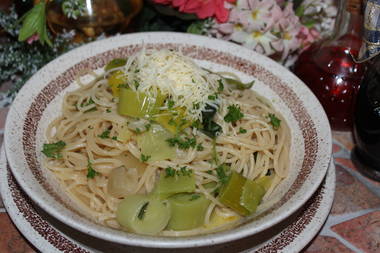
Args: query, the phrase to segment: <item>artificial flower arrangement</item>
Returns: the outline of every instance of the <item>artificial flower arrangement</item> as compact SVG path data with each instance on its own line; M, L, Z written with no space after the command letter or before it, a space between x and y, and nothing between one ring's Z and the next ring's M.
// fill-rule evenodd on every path
M140 14L136 16L128 32L155 31L174 31L195 33L233 42L268 56L289 67L300 53L312 43L329 35L332 30L337 10L333 0L190 0L146 0ZM45 64L59 55L76 46L98 38L90 38L79 43L72 41L77 31L73 30L53 35L49 30L46 19L47 2L54 1L61 5L62 11L68 19L75 20L85 13L86 0L46 0L36 1L32 2L29 10L19 15L14 6L6 10L0 10L0 24L3 34L3 42L0 48L0 84L8 80L14 84L10 94L5 94L11 98L30 76ZM104 38L105 34L100 34L100 38ZM28 2L28 0L18 0L24 2Z

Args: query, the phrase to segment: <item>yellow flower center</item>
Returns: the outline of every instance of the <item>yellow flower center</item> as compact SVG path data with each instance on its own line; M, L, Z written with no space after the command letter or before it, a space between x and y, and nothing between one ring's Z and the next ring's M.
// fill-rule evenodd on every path
M262 33L260 31L256 31L252 33L253 38L257 38L262 36Z
M259 19L258 18L259 10L254 10L252 13L252 18L255 20Z
M287 40L291 40L292 39L292 35L287 32L284 34L284 39Z
M238 24L234 25L234 28L239 31L243 30L242 29L242 25L241 24Z

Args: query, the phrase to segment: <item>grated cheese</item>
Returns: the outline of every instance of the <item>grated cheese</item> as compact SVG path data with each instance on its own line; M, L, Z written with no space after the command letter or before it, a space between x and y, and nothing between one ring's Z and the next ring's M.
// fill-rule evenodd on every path
M202 112L207 104L214 105L219 102L218 99L210 99L217 91L219 76L208 72L200 67L188 57L185 56L178 52L172 51L166 49L156 50L148 50L144 49L132 57L133 61L128 63L125 67L130 81L132 77L139 84L136 89L149 95L155 96L159 90L162 94L167 96L175 102L173 108L178 107L182 107L186 108L187 116L188 120L202 120ZM162 109L169 108L166 104Z

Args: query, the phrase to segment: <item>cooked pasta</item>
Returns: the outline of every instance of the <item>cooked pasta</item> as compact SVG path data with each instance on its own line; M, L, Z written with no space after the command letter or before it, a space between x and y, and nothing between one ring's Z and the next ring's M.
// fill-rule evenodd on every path
M176 230L165 227L157 233L167 236L180 236L202 233L225 226L241 218L242 214L225 204L219 195L223 185L223 174L227 177L233 171L242 176L245 180L254 182L258 179L270 175L270 184L262 198L263 203L269 199L276 186L288 175L289 165L290 133L285 121L271 106L250 89L243 90L235 89L224 82L224 90L220 89L216 99L211 98L205 101L188 120L194 122L200 122L211 99L217 104L213 120L220 128L219 134L214 139L193 124L172 135L174 140L181 135L183 140L194 140L187 148L180 147L180 142L167 144L175 149L175 156L167 159L152 159L142 152L141 136L155 128L162 129L165 124L157 124L154 118L139 118L120 115L120 98L115 95L114 87L110 86L110 74L121 71L125 74L131 72L136 73L136 67L139 63L139 72L144 72L143 57L148 57L156 52L143 52L128 59L124 65L116 67L99 75L94 74L94 80L88 83L82 83L78 77L79 88L66 94L63 100L61 115L52 121L46 131L48 144L63 142L64 146L57 156L51 156L45 159L45 165L55 176L69 195L80 205L82 213L98 223L118 229L127 229L118 222L116 215L119 203L128 195L148 195L155 191L160 175L174 171L191 172L195 179L195 189L193 194L202 194L208 202L203 219L203 225L195 228ZM110 193L110 180L122 180L116 176L110 176L120 167L126 168L123 175L123 194ZM217 88L218 82L227 73L213 73L204 70L196 78L195 82L214 82L213 86ZM137 78L141 86L130 88L156 96L158 91L150 88L149 83ZM234 122L225 118L236 107L243 116ZM187 112L192 101L180 95L179 97L170 96L174 101L183 99ZM167 93L165 102L161 105L159 115L165 114L169 106ZM185 58L186 67L194 63L178 53L181 57ZM220 172L220 164L226 165L227 170ZM140 210L139 215L143 216L146 210ZM204 96L205 91L197 89ZM159 92L165 93L162 86ZM206 81L203 75L209 75Z

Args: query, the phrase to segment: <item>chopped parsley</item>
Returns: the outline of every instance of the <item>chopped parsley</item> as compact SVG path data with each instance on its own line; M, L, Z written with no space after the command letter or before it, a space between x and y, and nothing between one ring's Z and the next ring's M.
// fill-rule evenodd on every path
M199 143L196 147L196 150L199 151L203 151L204 149L203 145L201 144L203 143Z
M113 136L112 139L113 140L117 140L117 136Z
M170 99L167 101L167 105L169 109L172 109L174 107L175 103L172 99Z
M224 90L224 85L222 79L219 79L218 82L219 86L218 87L218 91L221 92Z
M169 166L170 167L165 168L165 177L173 177L177 175L178 176L182 175L183 176L191 176L192 172L193 173L192 169L188 169L187 166L184 166L179 169L179 170Z
M270 120L270 124L272 125L274 130L278 130L280 126L281 120L276 117L275 114L273 114L269 113L268 116Z
M140 71L141 70L137 69L133 72L135 73L139 73Z
M80 105L80 107L85 107L96 103L94 101L90 96L90 99L86 102L82 102ZM97 110L96 106L94 107L93 107L83 112L86 112L84 113L88 112L95 111Z
M62 158L62 154L61 153L62 149L66 146L66 143L62 141L58 141L58 142L50 144L43 144L43 148L42 153L46 155L46 156L50 158L54 158L58 159Z
M92 166L92 162L91 164L90 160L88 160L87 171L87 178L89 178L93 179L95 176L100 174L100 173L94 170Z
M147 208L149 204L149 201L145 203L144 204L141 208L137 216L139 220L142 220L143 219L146 212Z
M192 123L192 127L199 129L202 129L203 127L201 122L199 121L201 120L197 120Z
M239 133L243 134L248 132L247 131L247 130L243 128L240 127L239 129Z
M189 176L191 175L193 171L191 169L187 169L187 167L185 166L180 168L180 172L181 172L183 176Z
M83 107L93 104L95 104L94 100L90 97L91 98L87 101L89 102L82 102L80 106Z
M211 170L207 170L206 173L212 175L213 173L213 171Z
M176 123L172 117L168 122L168 124L172 126L176 126Z
M230 167L229 166L225 164L222 164L216 168L217 176L220 182L223 184L227 183L229 179L229 175L227 174L230 169Z
M165 168L165 173L166 173L165 177L174 177L176 173L176 170L173 168L169 166L170 167Z
M193 103L193 109L197 110L198 109L200 108L200 103L199 102L197 103Z
M192 201L197 199L201 197L200 194L192 194L189 200Z
M217 96L215 95L209 95L208 98L210 100L216 100Z
M185 150L190 148L195 148L196 144L196 139L194 138L185 137L185 139L180 138L182 137L177 136L177 137L170 138L166 140L169 144L169 146L173 147L173 146L177 145L179 149Z
M152 156L148 155L141 154L141 161L143 162L147 162L151 157Z
M111 113L111 111L108 107L106 110L107 113Z
M239 120L243 118L244 116L244 115L241 111L239 106L237 105L231 105L227 107L228 111L229 112L225 115L224 120L225 122L229 122L234 123Z
M145 125L146 132L147 130L148 132L151 127L151 124L149 123Z
M110 138L109 134L110 136L110 130L106 129L108 130L105 130L102 134L98 135L99 138L104 139Z

